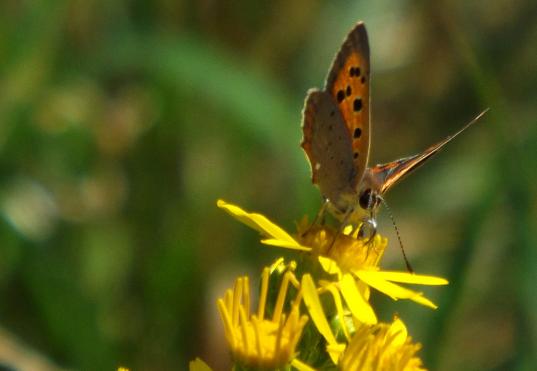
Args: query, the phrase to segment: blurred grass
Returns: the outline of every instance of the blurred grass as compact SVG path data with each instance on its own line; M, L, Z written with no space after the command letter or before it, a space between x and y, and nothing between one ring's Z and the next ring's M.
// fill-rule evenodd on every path
M360 18L367 23L371 41L373 78L373 160L381 162L414 153L455 130L485 107L492 107L483 121L388 196L417 272L444 274L452 285L434 292L441 309L430 312L376 298L386 320L396 311L410 324L410 332L424 344L423 354L430 369L533 369L537 363L537 328L535 286L537 270L536 242L533 232L537 221L536 161L537 36L536 5L529 1L513 3L415 2L294 2L182 2L62 1L1 3L0 8L0 208L4 220L0 226L0 324L15 338L46 355L61 368L107 370L121 364L137 369L177 369L198 354L215 366L225 359L213 301L234 274L255 271L276 255L258 246L257 237L216 210L214 202L221 197L261 212L288 228L305 213L314 215L320 196L309 180L308 166L299 147L301 106L308 87L321 86L328 66L346 31ZM394 268L403 268L396 248L386 258ZM389 223L381 222L381 231L394 239Z

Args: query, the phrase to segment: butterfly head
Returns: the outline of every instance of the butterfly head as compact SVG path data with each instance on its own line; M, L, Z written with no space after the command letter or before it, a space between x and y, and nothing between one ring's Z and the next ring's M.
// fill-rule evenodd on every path
M368 211L370 215L374 215L377 209L381 202L381 198L377 191L371 188L366 188L360 192L358 201L359 205L363 210Z
M370 217L374 218L377 210L381 203L382 199L382 180L373 172L371 168L368 168L357 188L358 206Z
M377 176L368 168L358 186L353 192L343 193L339 194L337 198L330 199L328 211L338 219L357 225L361 223L365 220L375 220L377 211L382 202L382 184Z

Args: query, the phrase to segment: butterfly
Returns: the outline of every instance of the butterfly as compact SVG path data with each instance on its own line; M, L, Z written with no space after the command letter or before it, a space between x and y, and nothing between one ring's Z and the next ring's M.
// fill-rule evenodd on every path
M371 136L370 111L370 52L366 28L363 22L358 22L346 37L331 66L323 89L309 89L304 105L302 126L303 134L301 145L305 152L311 166L312 182L318 186L325 201L320 213L326 208L344 224L368 224L376 234L375 214L380 204L385 203L382 196L403 177L422 165L448 143L478 120L486 110L454 134L435 144L420 153L385 164L368 167Z

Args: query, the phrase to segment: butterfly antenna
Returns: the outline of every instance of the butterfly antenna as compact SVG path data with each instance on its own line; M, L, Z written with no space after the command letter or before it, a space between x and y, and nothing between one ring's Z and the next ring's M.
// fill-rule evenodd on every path
M379 198L386 209L391 220L397 236L400 246L407 270L411 273L415 273L411 266L405 252L400 234L399 230L395 222L395 220L392 212L384 198L379 195L377 197Z
M490 110L490 107L488 107L480 113L473 119L469 122L462 128L457 132L453 135L450 136L453 138L464 131L468 128L474 124Z

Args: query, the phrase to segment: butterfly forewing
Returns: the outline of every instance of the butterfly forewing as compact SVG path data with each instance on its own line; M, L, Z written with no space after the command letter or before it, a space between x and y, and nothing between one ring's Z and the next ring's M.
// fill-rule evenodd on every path
M369 153L370 139L370 56L367 32L363 23L359 22L349 33L334 60L330 69L326 82L325 90L330 93L342 116L352 142L352 156L356 174L353 186L355 187L362 177L367 165Z
M401 159L385 164L375 166L371 168L371 173L375 179L376 183L381 186L378 190L381 194L384 193L405 176L425 163L429 159L443 148L447 144L460 134L478 121L488 110L488 109L480 113L480 114L455 133L449 136L443 140L431 146L419 154Z
M312 170L312 181L319 186L322 195L333 203L337 208L344 209L348 206L346 202L348 195L354 194L353 182L356 175L352 154L352 142L341 114L337 106L328 92L316 90L310 90L306 99L303 117L303 139L302 146L306 153L310 162Z

